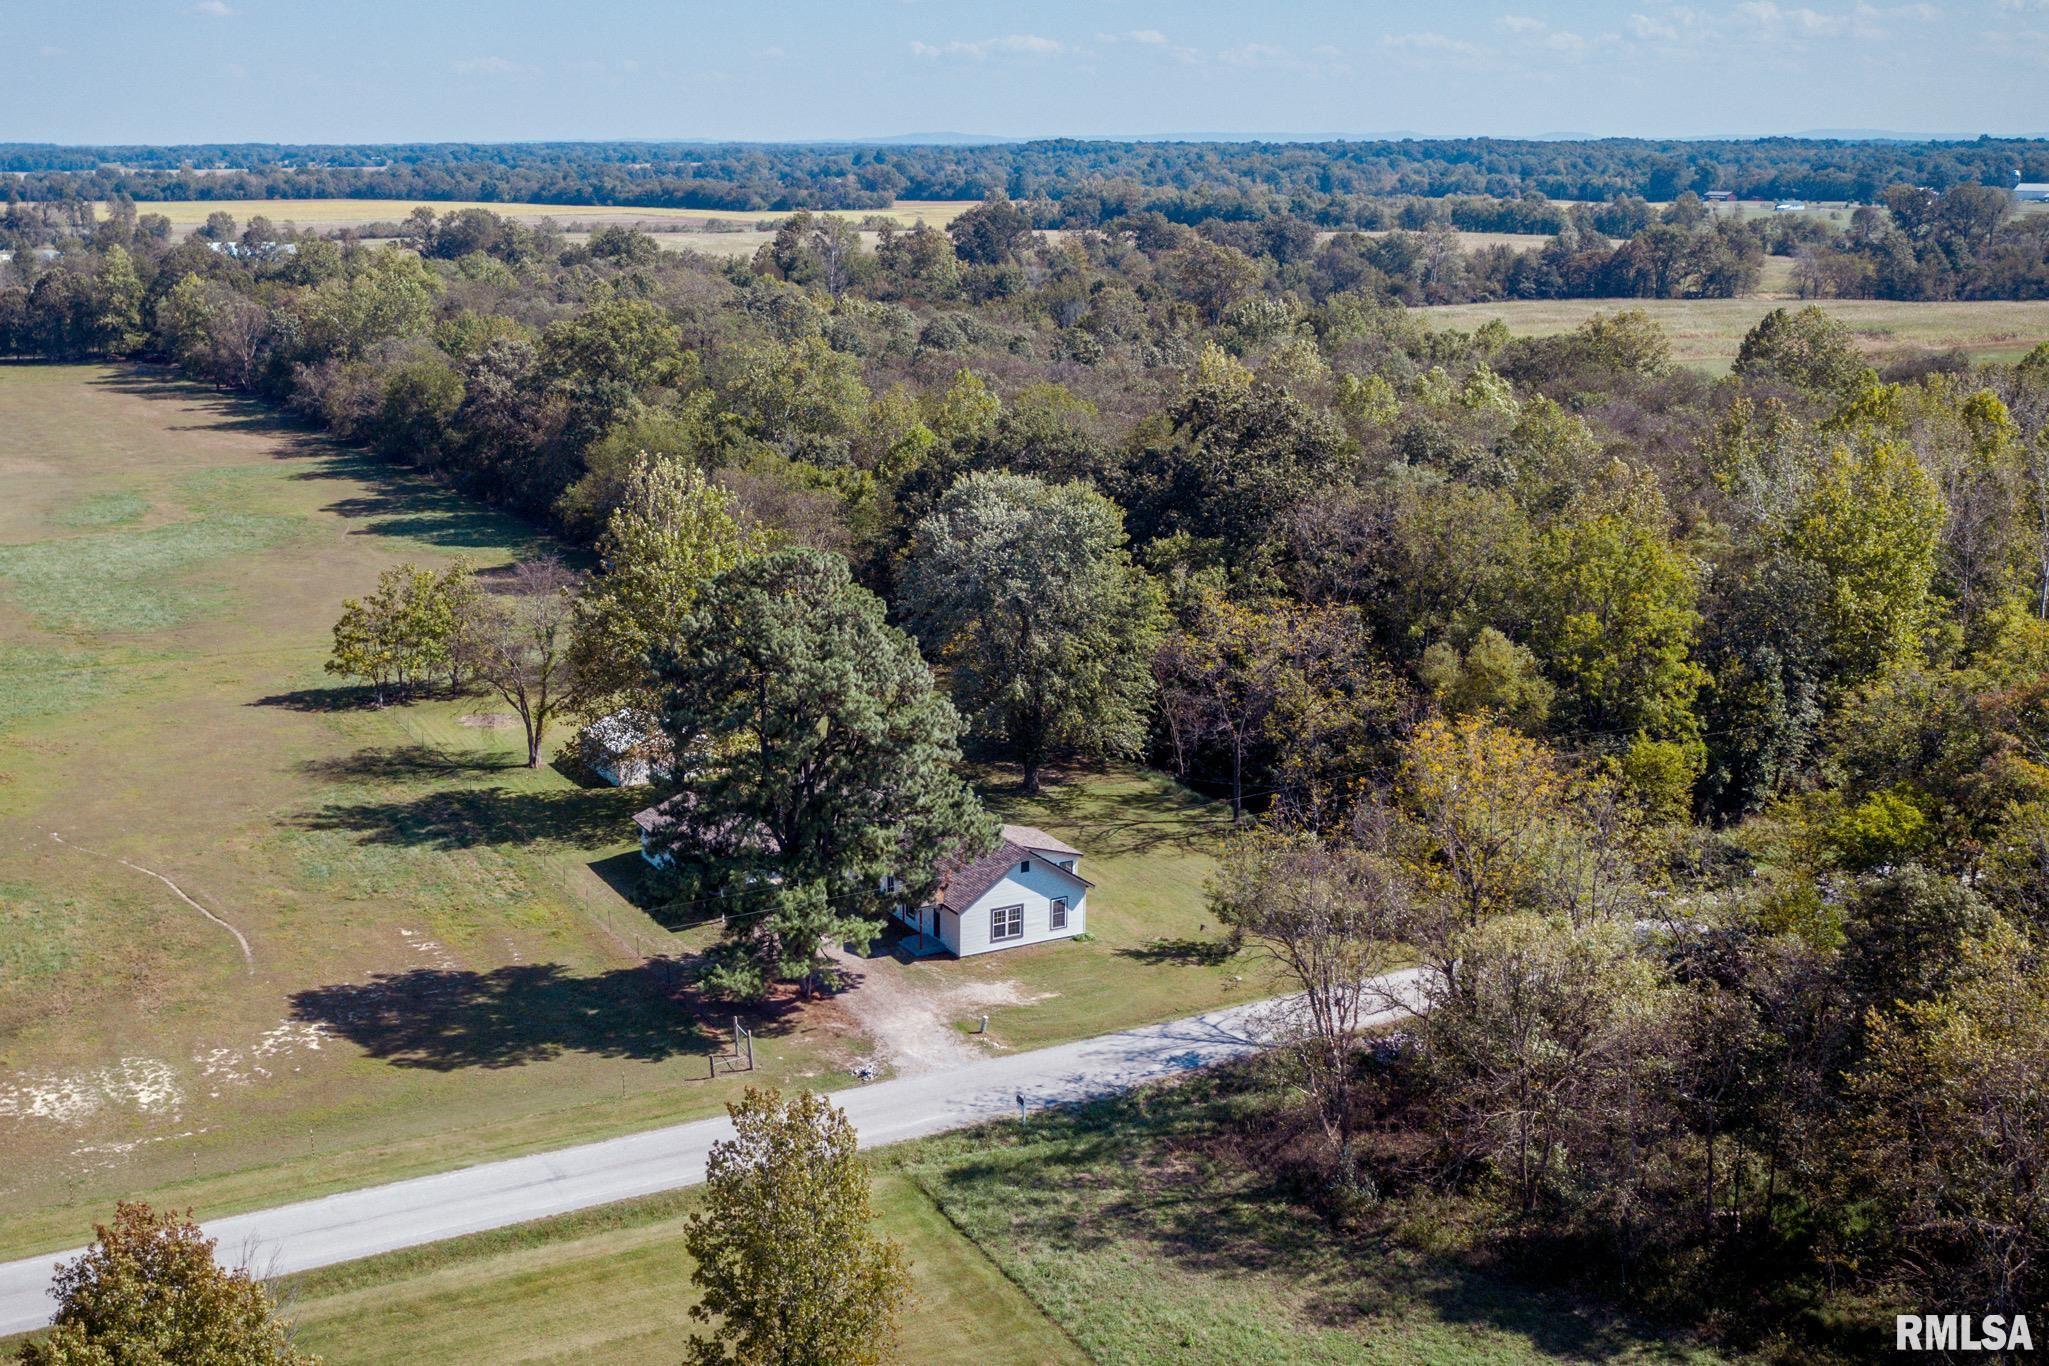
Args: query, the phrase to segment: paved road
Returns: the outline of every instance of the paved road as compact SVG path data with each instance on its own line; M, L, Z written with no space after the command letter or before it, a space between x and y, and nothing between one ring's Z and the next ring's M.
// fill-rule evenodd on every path
M270 1275L287 1274L700 1183L711 1144L731 1134L730 1120L718 1117L206 1222L222 1260ZM930 1073L851 1088L831 1095L852 1119L864 1148L894 1143L1016 1114L1019 1095L1033 1109L1109 1094L1177 1073L1238 1058L1263 1046L1261 1020L1275 1003L1258 1003ZM0 1336L46 1325L55 1310L47 1289L56 1263L75 1251L0 1264ZM1412 998L1418 971L1411 970L1376 980L1393 999ZM1381 1012L1374 1022L1388 1022L1406 1012L1398 1007Z

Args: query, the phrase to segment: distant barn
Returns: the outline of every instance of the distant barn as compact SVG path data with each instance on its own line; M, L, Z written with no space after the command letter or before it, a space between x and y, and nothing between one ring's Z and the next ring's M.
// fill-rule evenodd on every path
M2024 202L2049 202L2049 182L2022 182L2013 187L2016 198Z

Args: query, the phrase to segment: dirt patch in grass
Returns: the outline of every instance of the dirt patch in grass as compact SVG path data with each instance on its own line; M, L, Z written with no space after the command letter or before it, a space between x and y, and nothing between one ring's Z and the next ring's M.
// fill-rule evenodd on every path
M516 728L520 725L519 717L510 713L471 713L456 717L457 724L468 728L488 730L506 730Z
M1015 980L955 980L946 973L955 960L933 959L906 967L888 958L860 959L837 947L829 951L848 981L834 1001L875 1043L878 1057L897 1075L912 1075L956 1067L988 1057L998 1043L987 1035L964 1035L955 1024L991 1006L1028 1006L1051 995L1032 992Z

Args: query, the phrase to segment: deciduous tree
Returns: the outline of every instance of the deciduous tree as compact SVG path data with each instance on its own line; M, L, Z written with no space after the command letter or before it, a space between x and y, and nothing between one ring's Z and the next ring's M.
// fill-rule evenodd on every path
M571 646L576 576L557 560L546 558L520 561L513 569L506 592L486 600L476 626L473 673L496 693L520 716L526 743L528 767L539 767L548 726L569 704L575 677Z
M738 994L756 994L772 979L807 978L820 968L819 944L827 935L865 943L879 930L879 913L893 900L915 901L930 890L942 858L981 850L993 837L993 828L958 772L960 722L910 640L885 622L882 601L853 584L844 559L825 552L785 549L744 560L708 584L659 664L664 724L674 752L706 755L692 783L690 819L675 822L664 840L686 896L732 899L722 985ZM902 879L898 892L882 892L884 878Z
M1301 1077L1336 1156L1336 1182L1342 1191L1357 1185L1354 1144L1360 1114L1360 1071L1353 1053L1373 1014L1415 1003L1379 981L1410 931L1410 900L1406 879L1394 862L1358 847L1330 843L1306 834L1263 830L1243 837L1231 848L1209 890L1209 902L1224 924L1255 943L1280 969L1290 989L1302 993L1284 1008L1283 1022L1295 1036Z
M627 473L623 493L597 544L601 568L577 600L572 664L576 683L575 706L586 715L602 715L625 706L651 713L659 706L653 651L673 639L701 588L747 553L749 539L733 516L733 497L680 459L643 453Z
M958 482L916 529L903 579L905 612L930 654L949 665L955 698L975 729L1005 745L1022 763L1025 790L1037 791L1046 758L1063 751L1095 757L1128 756L1143 745L1153 687L1151 660L1163 617L1158 590L1126 551L1121 509L1082 483L1052 485L1021 474L975 474Z
M140 1202L118 1204L112 1223L96 1226L94 1243L80 1257L59 1267L52 1290L58 1305L53 1333L23 1346L18 1359L26 1366L166 1366L170 1363L204 1363L208 1366L317 1366L319 1358L295 1350L270 1294L247 1270L226 1270L215 1261L214 1244L188 1216L157 1212Z
M713 1144L708 1157L704 1206L686 1221L685 1243L702 1298L690 1311L694 1321L714 1326L714 1337L692 1337L684 1359L700 1366L762 1366L766 1363L804 1363L808 1366L868 1366L896 1360L898 1322L910 1292L910 1263L901 1245L874 1232L869 1175L858 1156L856 1134L845 1113L814 1093L783 1094L749 1087L739 1101L727 1104L736 1136Z

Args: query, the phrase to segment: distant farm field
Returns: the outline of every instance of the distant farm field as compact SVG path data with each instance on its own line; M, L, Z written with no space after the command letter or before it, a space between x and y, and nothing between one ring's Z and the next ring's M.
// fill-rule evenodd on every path
M1429 307L1416 310L1418 316L1435 327L1471 330L1496 317L1517 335L1544 336L1570 331L1593 314L1642 308L1666 329L1678 362L1718 373L1728 370L1746 333L1773 307L1802 307L1798 301L1761 298L1703 300L1637 300L1633 299L1520 301ZM1816 304L1850 328L1858 345L1873 356L1910 349L1944 351L1956 347L1978 360L2014 360L2049 338L2049 301L1924 303L1863 300L1817 300Z
M402 220L423 202L440 214L478 207L500 215L529 221L546 218L561 224L639 224L653 226L680 226L713 222L749 224L786 218L788 210L756 211L495 202L356 199L261 199L253 200L185 200L137 202L137 212L164 214L177 232L187 232L200 227L213 212L227 212L241 222L259 214L279 225L291 223L303 228L331 228ZM940 227L972 206L975 201L900 201L887 210L847 210L844 215L857 219L871 214L890 217L906 227L920 221Z

